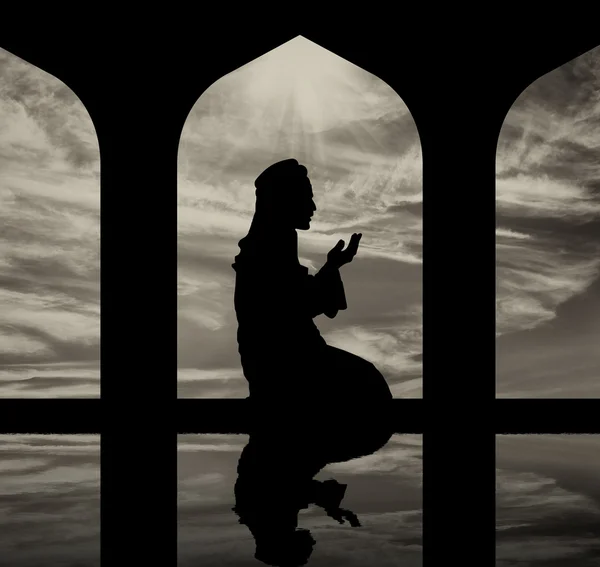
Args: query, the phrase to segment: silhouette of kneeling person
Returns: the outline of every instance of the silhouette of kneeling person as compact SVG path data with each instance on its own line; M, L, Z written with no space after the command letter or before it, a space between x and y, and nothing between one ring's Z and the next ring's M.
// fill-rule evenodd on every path
M249 399L258 402L292 403L312 406L342 402L379 403L393 398L385 379L372 363L346 351L327 345L313 321L316 316L324 314L331 319L347 307L345 293L339 269L354 259L362 234L353 234L346 249L342 239L328 253L326 262L316 275L308 275L308 269L299 263L297 230L308 230L316 207L306 168L292 158L270 165L255 181L256 209L248 234L239 243L240 251L233 265L236 275L234 303L238 322L238 348L244 373L249 385Z

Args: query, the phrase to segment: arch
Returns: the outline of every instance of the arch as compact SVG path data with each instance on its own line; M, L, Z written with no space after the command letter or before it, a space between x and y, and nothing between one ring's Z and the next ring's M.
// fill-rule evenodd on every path
M231 267L239 239L247 232L254 207L253 179L270 164L293 155L309 169L318 209L311 231L299 232L300 260L314 273L338 238L348 238L353 231L364 233L359 254L352 267L345 268L349 310L331 321L320 317L316 322L327 341L369 359L382 369L397 397L421 397L421 175L421 152L418 132L410 111L392 88L377 77L299 35L293 39L216 81L201 95L188 116L180 138L178 165L178 222L179 304L178 327L179 396L183 397L244 397L248 394L237 351L232 289L235 277Z
M600 170L598 166L598 129L600 125L600 47L596 47L537 79L520 94L507 114L499 137L496 162L497 244L497 395L503 397L596 397L600 394L597 378L600 362L595 347L600 329L597 318L600 265Z
M0 217L4 240L1 257L0 342L1 355L0 372L0 397L40 398L53 397L99 397L100 339L100 157L96 132L89 114L77 95L62 81L7 51L0 49L0 71L4 86L0 92L2 165Z

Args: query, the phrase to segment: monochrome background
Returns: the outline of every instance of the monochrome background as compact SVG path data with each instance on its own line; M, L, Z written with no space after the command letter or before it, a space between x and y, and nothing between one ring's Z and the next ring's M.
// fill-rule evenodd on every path
M300 232L300 259L314 274L337 239L358 231L364 234L356 261L342 269L350 308L333 320L316 320L327 341L371 360L383 371L396 397L422 397L421 313L422 207L420 143L410 113L396 94L376 77L299 37L215 82L197 101L183 129L179 157L178 206L178 395L186 397L246 397L247 390L236 353L232 262L251 219L254 201L252 181L268 164L292 156L308 166L318 209L310 232ZM599 284L599 175L600 49L595 49L538 79L523 92L508 114L500 136L497 160L497 392L499 397L597 397ZM0 49L0 397L97 397L99 393L99 152L93 124L78 97L58 79ZM498 564L585 567L597 563L599 436L504 436L498 438ZM34 565L43 556L60 565L96 565L99 551L99 436L0 436L0 554ZM420 563L420 436L396 436L379 454L332 469L338 480L349 479L348 502L367 519L360 536L309 511L301 520L319 535L313 563L344 560L351 545L367 557L381 547L383 561L401 557L406 566ZM179 445L180 507L179 519L182 565L206 553L205 561L252 561L249 535L227 515L238 456L247 439L243 436L181 436ZM476 268L476 255L462 254L470 270ZM457 259L466 244L457 243ZM195 545L205 540L204 552Z

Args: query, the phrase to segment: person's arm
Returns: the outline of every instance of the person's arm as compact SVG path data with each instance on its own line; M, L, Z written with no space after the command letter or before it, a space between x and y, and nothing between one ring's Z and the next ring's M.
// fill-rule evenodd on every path
M337 314L339 310L345 310L347 307L345 292L339 270L336 266L326 262L319 272L315 276L307 275L308 302L312 318L324 313L328 318L334 318Z
M344 287L339 271L342 266L352 261L357 252L362 234L356 233L351 236L350 242L344 251L344 241L340 240L328 254L326 263L315 276L308 276L308 285L309 307L313 318L322 313L330 318L334 318L340 310L347 310L347 305Z

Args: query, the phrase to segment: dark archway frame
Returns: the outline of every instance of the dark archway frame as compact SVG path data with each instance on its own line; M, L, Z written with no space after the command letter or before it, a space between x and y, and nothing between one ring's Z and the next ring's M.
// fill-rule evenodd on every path
M492 29L476 29L468 18L445 21L444 29L415 20L411 30L406 27L354 32L345 24L329 30L287 25L284 30L250 28L230 31L205 23L166 20L162 16L122 27L102 22L95 29L56 22L28 36L22 29L3 30L3 48L63 80L79 97L92 117L99 139L101 159L101 373L101 400L0 400L0 433L101 433L101 491L102 565L175 563L177 532L176 434L181 433L246 433L250 426L244 400L177 400L176 322L177 302L177 154L179 139L186 117L199 96L217 79L300 34L381 78L401 96L417 123L423 151L424 231L423 297L424 399L393 401L397 432L424 434L424 564L433 566L439 552L446 559L460 554L461 562L491 567L495 560L495 435L499 433L600 433L600 400L495 400L495 153L501 125L516 97L537 78L600 44L600 31L582 28L581 16L556 15L551 22L520 17L518 30L513 16L497 14ZM467 250L473 271L465 277L450 261L458 245ZM576 25L577 37L566 42L563 29ZM549 29L561 30L559 43L547 34ZM131 288L146 273L144 290ZM171 28L170 40L161 30Z

